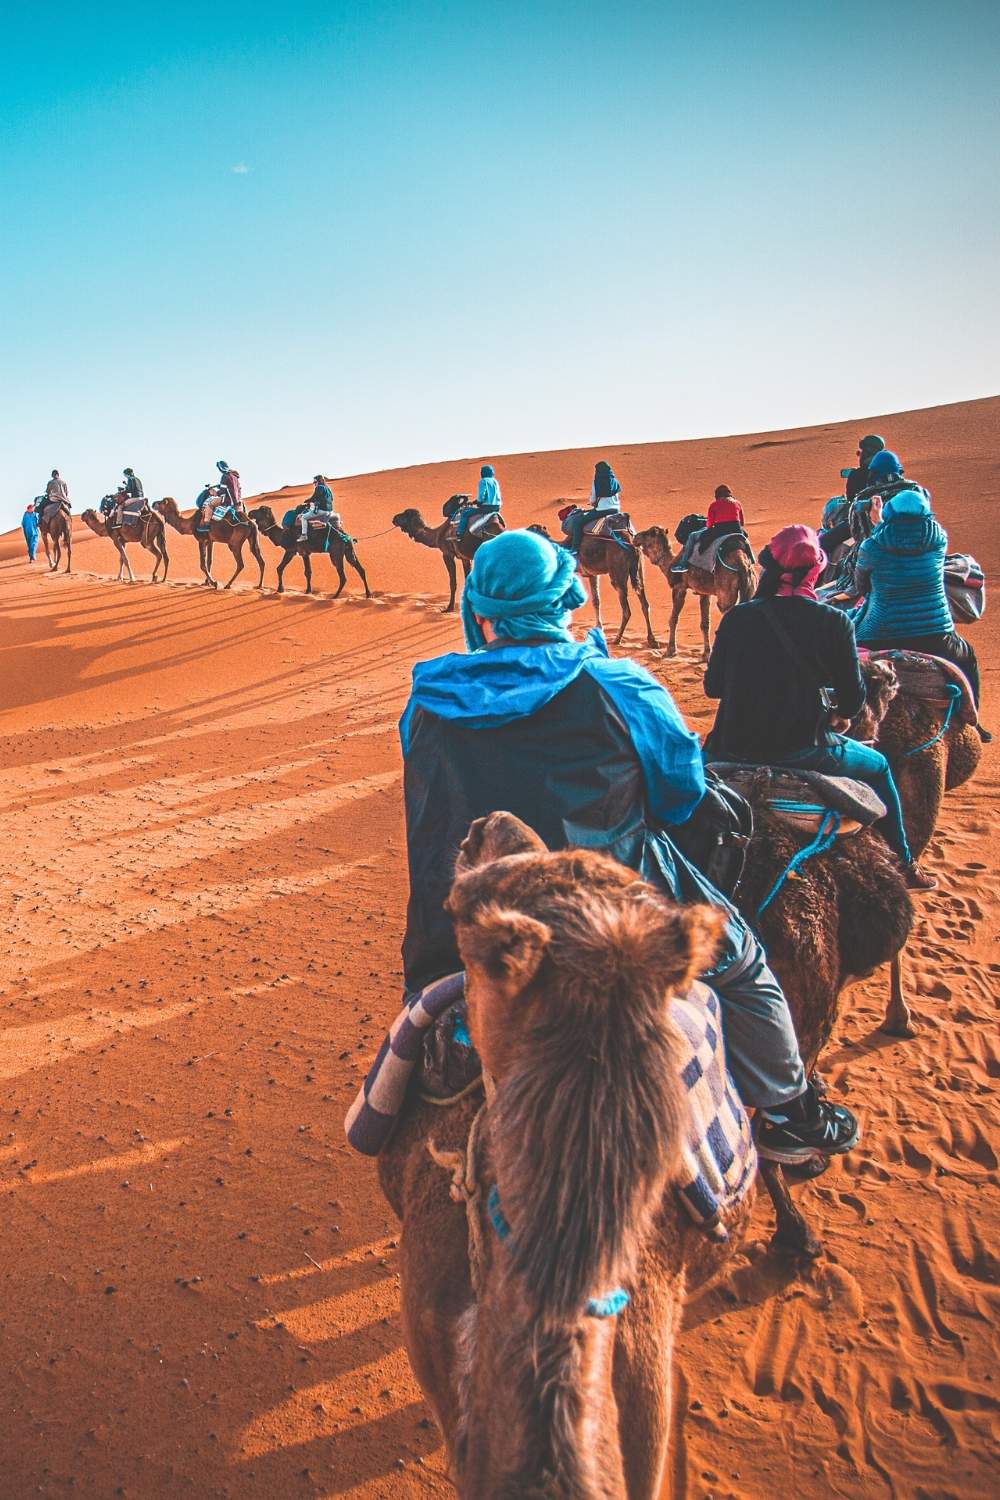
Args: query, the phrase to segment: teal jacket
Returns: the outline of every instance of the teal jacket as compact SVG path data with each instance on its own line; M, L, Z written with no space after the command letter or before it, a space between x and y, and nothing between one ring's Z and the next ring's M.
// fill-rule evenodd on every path
M931 514L897 515L882 522L859 548L855 580L868 595L855 620L855 635L859 644L894 639L904 639L948 633L955 629L944 585L944 559L947 547L947 535Z

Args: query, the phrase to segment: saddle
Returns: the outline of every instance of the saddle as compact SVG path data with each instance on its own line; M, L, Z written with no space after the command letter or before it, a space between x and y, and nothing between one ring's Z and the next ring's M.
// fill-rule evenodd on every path
M887 809L869 785L850 778L834 776L806 769L796 769L740 762L711 762L711 769L728 784L734 787L753 805L763 805L772 813L795 827L799 833L813 837L818 834L832 812L839 819L835 831L837 837L851 835L885 817Z
M928 654L907 650L887 649L870 652L859 647L859 656L867 659L889 661L895 669L900 691L908 696L922 701L937 710L948 709L955 697L949 690L949 685L954 685L960 690L961 696L953 710L961 723L974 726L979 722L970 682L960 668L950 661Z
M743 550L752 564L756 561L748 540L744 535L737 533L730 533L722 536L712 538L703 551L696 533L692 540L692 546L689 557L689 564L705 571L713 572L720 555L725 564L727 551Z
M630 541L626 542L625 538L630 538L634 535L629 513L617 511L605 511L589 516L583 527L583 534L594 538L615 540L624 545L631 545Z
M244 524L241 517L237 514L234 504L228 503L214 505L210 519L217 522L224 522L228 521L235 525Z

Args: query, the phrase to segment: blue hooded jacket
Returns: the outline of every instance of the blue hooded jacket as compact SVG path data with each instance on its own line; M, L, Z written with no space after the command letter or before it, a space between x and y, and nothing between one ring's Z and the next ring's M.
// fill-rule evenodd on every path
M856 583L867 589L867 597L855 621L855 634L859 644L940 635L955 629L944 585L944 562L948 537L931 513L929 501L925 493L907 489L894 495L883 507L883 520L859 547L855 575Z

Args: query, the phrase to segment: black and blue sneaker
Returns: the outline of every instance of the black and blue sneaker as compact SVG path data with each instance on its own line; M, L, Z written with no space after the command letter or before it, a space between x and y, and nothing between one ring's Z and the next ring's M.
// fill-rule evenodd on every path
M759 1111L756 1118L755 1138L758 1152L761 1157L788 1165L796 1165L807 1161L818 1154L833 1155L843 1154L855 1147L860 1139L860 1127L856 1118L850 1110L820 1097L811 1083L802 1095L785 1105Z

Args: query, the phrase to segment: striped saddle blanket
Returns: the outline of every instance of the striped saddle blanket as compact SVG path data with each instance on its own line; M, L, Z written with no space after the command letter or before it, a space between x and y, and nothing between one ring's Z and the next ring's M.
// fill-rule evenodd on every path
M693 1221L707 1231L715 1230L722 1213L740 1201L753 1181L757 1161L749 1120L726 1069L718 996L708 986L696 981L686 996L672 999L669 1014L686 1043L681 1075L689 1103L689 1128L683 1156L683 1172L674 1189ZM433 1026L464 999L464 973L441 979L409 999L397 1017L344 1121L348 1143L364 1155L376 1156L387 1143L404 1108L410 1084L422 1063L425 1039ZM459 1049L472 1050L463 1024L464 1006L451 1017L451 1033Z

